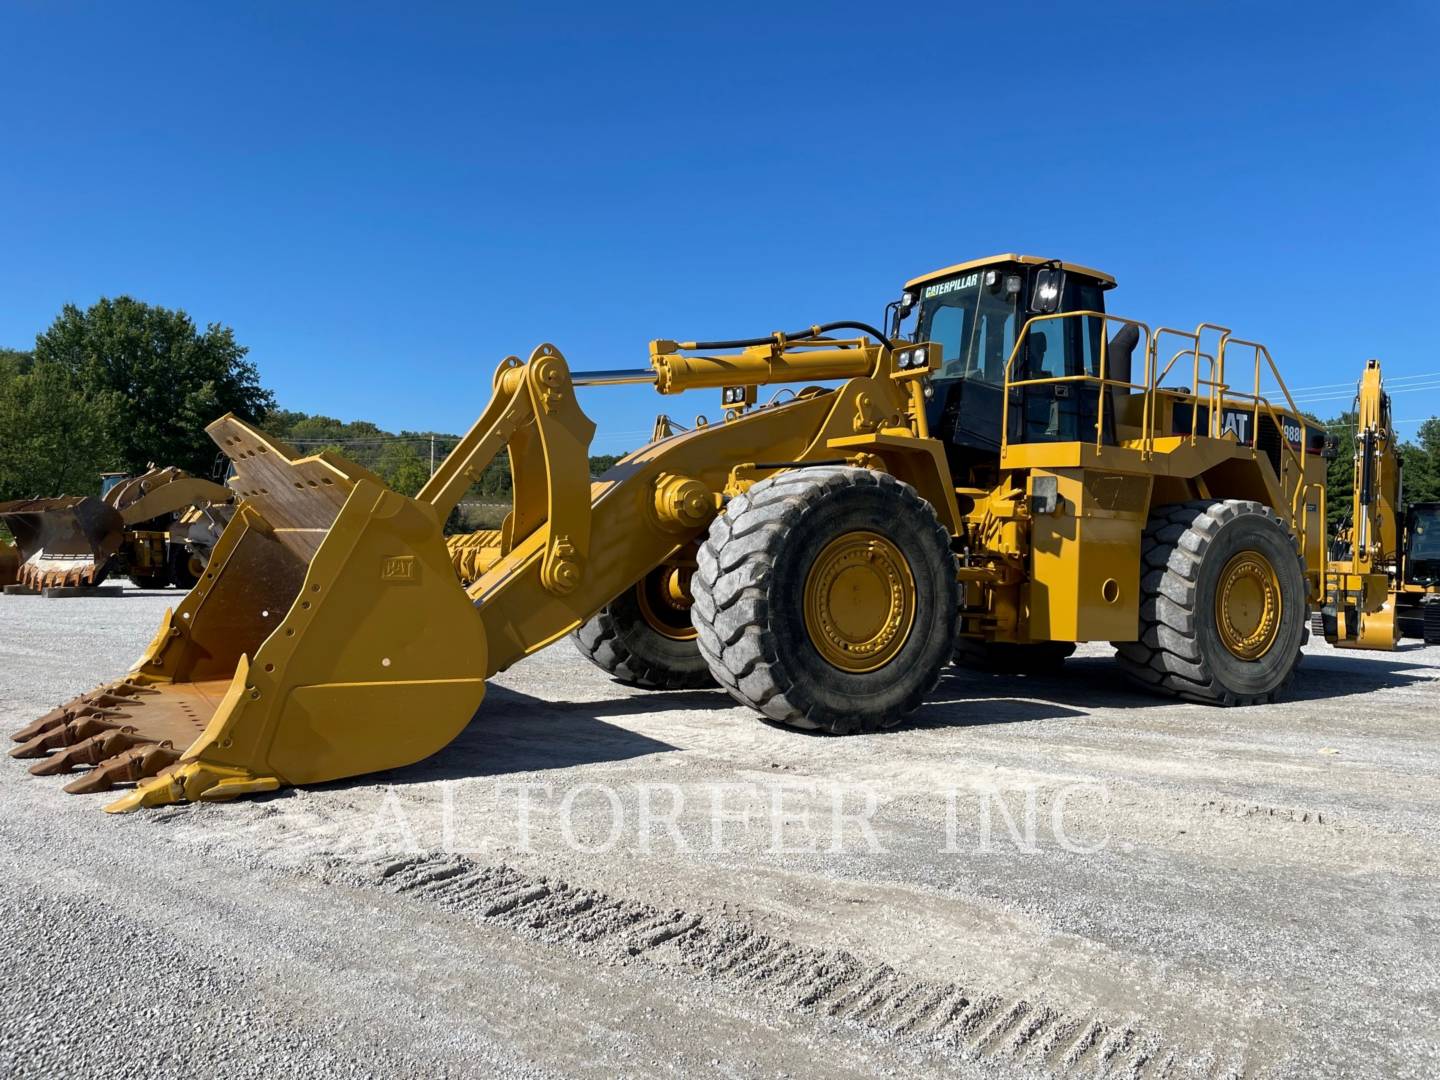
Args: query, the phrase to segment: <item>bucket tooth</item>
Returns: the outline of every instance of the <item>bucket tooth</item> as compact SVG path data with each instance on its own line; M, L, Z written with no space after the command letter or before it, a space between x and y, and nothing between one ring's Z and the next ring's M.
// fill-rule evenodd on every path
M32 766L29 771L34 775L53 775L68 772L81 765L97 766L105 761L137 746L149 744L154 741L137 734L133 727L123 727L94 735L71 746L58 751Z
M129 718L122 712L105 713L97 710L94 714L82 716L52 728L11 750L9 755L16 758L31 758L42 757L52 750L68 747L102 733L125 727L123 720Z
M138 703L136 699L142 694L152 694L157 692L140 684L122 680L84 693L52 710L12 735L12 739L17 742L28 742L43 733L81 717L116 707L128 707Z
M138 782L157 775L177 762L181 754L168 742L136 746L102 762L89 772L67 784L64 789L69 794L87 794L112 790L117 784Z
M134 788L103 808L108 813L127 813L142 808L200 801L224 801L241 796L272 792L281 786L280 778L272 776L256 776L246 770L209 765L196 761L181 761L173 767L165 767L150 779L140 781ZM82 781L91 779L88 775L67 787L66 791L77 791Z

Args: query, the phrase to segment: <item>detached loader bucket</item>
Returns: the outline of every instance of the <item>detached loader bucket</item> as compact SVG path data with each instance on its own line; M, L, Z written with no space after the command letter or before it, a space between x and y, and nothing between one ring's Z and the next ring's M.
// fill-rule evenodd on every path
M226 416L207 430L236 464L235 490L244 501L221 537L197 586L164 618L153 641L131 672L54 710L17 734L14 756L43 758L31 771L44 774L94 766L66 790L97 792L131 780L139 784L106 809L117 811L194 799L221 799L289 784L315 783L413 763L443 747L469 722L482 700L487 656L483 625L457 581L434 507L396 494L370 473L332 454L303 458L235 418Z
M121 514L98 498L86 496L52 499L32 499L0 503L0 518L15 537L19 563L17 582L38 590L50 586L80 586L97 584L104 578L108 561L118 550L123 538L124 523Z
M505 551L503 530L482 530L473 533L454 535L447 538L446 543L455 571L462 583L468 585L477 580L500 560Z

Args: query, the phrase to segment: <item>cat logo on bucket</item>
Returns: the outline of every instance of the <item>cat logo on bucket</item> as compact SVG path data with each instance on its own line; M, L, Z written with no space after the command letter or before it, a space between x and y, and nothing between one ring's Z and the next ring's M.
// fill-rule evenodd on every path
M418 568L415 556L396 556L383 559L381 577L383 581L394 583L412 583L418 580Z

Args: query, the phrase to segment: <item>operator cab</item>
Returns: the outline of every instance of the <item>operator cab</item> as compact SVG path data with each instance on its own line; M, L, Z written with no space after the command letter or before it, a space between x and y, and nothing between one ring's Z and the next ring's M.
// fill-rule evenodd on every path
M1032 318L1081 311L1104 313L1104 293L1116 283L1107 274L1085 267L1031 256L1008 254L962 263L908 281L896 315L896 329L912 340L940 343L943 360L933 379L934 394L927 410L931 433L944 441L957 476L977 468L995 468L1000 447L1006 373L1021 328ZM1008 373L1012 387L1009 416L1011 442L1049 442L1094 439L1100 386L1079 381L1013 386L1021 381L1098 374L1104 319L1084 316L1066 319L1044 319L1033 324ZM1106 378L1129 382L1137 332L1126 326L1109 343ZM1107 437L1112 438L1113 409L1107 408Z
M1440 586L1440 503L1417 503L1410 506L1406 514L1404 577L1404 583L1429 588Z

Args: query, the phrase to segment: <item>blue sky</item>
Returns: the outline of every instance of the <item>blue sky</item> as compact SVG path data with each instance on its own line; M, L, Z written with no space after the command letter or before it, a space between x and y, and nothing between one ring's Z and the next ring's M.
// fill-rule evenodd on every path
M1440 244L1440 99L1431 51L1440 22L1431 3L812 5L582 5L100 4L8 0L0 15L0 344L25 348L63 305L124 293L232 326L285 406L402 428L463 430L483 406L495 363L549 339L579 368L642 365L649 338L736 336L845 317L874 321L908 276L967 258L1012 249L1100 266L1120 279L1110 310L1174 326L1214 320L1269 343L1293 387L1338 385L1314 409L1338 412L1365 356L1383 359L1401 421L1440 413L1439 300L1427 258ZM636 445L658 408L680 417L718 411L714 393L667 399L637 389L588 391L583 402L602 427L597 451Z

